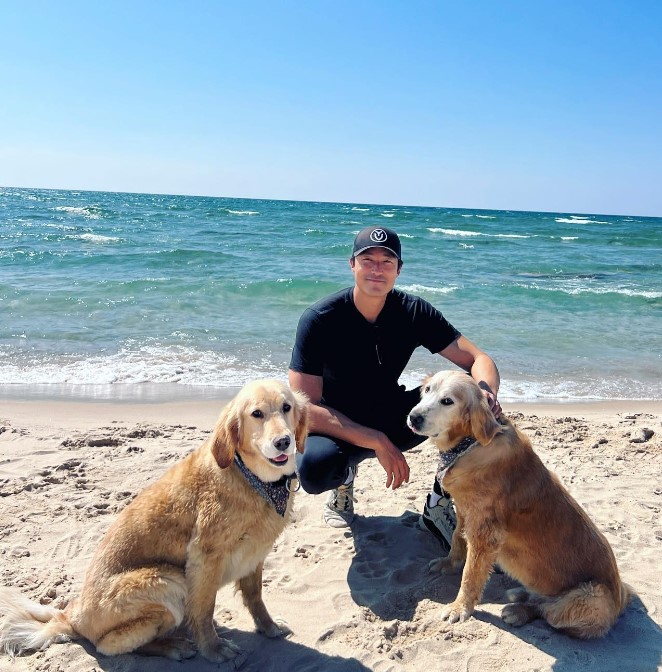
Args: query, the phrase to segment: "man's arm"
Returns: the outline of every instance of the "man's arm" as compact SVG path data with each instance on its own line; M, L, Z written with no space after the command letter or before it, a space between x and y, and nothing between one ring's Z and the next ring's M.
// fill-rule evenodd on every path
M482 389L490 407L495 416L499 417L502 410L497 398L500 382L499 372L493 360L464 336L461 336L439 353L439 354L469 373Z
M337 410L321 403L323 384L322 377L295 371L290 369L288 373L289 385L293 390L303 392L309 397L309 431L341 439L353 445L373 450L377 458L387 474L386 486L395 489L409 480L409 467L402 453L383 432L367 427L355 422Z

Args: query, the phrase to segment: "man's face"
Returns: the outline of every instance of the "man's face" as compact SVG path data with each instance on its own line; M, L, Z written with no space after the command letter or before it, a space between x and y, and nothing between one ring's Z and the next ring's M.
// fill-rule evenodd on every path
M384 296L390 292L400 271L399 264L397 257L386 249L377 247L368 249L349 261L355 278L355 284L358 289L369 296Z

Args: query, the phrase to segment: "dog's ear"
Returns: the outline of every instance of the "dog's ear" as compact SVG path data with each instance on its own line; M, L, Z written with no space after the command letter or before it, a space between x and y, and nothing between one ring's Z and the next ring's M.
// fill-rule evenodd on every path
M220 468L224 469L232 463L240 442L240 410L236 400L231 400L223 410L217 423L211 440L212 444L212 453Z
M472 436L482 445L487 445L492 441L497 433L501 430L501 426L496 419L489 407L487 401L479 389L476 395L472 397L470 412Z
M297 391L293 391L295 402L295 408L297 420L295 431L295 439L297 451L300 453L304 453L304 447L308 432L308 416L309 408L307 396L301 392Z

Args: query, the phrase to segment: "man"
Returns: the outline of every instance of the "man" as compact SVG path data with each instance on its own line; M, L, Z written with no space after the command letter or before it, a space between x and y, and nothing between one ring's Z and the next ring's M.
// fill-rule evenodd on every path
M497 400L499 373L492 359L461 334L427 301L393 288L402 267L401 244L397 234L388 228L371 226L360 231L354 241L350 264L354 277L354 286L322 299L305 311L299 322L289 370L290 387L308 394L310 401L310 433L303 455L296 455L302 487L312 495L331 490L324 512L324 520L333 527L349 526L353 518L353 483L359 462L369 457L376 457L386 472L386 487L395 489L409 480L409 467L402 452L424 440L412 433L406 425L407 414L420 399L419 389L407 391L397 383L414 350L420 346L440 355L468 372L479 383L495 416L502 410ZM420 524L448 544L456 522L450 500L435 480L433 491L428 496Z

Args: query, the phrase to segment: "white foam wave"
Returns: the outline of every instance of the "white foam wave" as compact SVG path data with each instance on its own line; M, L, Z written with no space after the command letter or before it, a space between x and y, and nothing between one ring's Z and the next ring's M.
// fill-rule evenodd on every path
M101 215L95 208L91 207L58 206L54 209L57 211L69 213L69 214L80 215L88 219L100 219Z
M369 212L370 210L370 208L352 207L351 209L352 211L365 212Z
M395 213L381 213L381 216L384 217L389 218L393 218L395 215Z
M468 244L464 243L459 243L459 247L463 249L474 249L475 246L473 245Z
M432 233L442 233L446 235L457 236L479 236L484 235L479 232L451 229L441 228L435 227L431 227L427 229Z
M261 214L257 211L243 210L235 210L229 209L226 211L230 214L245 216L257 215Z
M475 215L469 214L462 214L461 217L466 218L471 218Z
M82 240L87 242L100 243L105 243L116 242L121 239L117 237L98 235L100 234L85 233L78 235L69 235L65 237L66 239L77 240Z
M589 219L584 216L577 216L571 215L570 218L555 218L555 221L559 223L580 224L608 224L609 222L605 221Z
M496 219L496 216L480 215L476 215L475 214L476 218L487 219Z
M443 233L444 235L468 237L470 236L479 237L477 236L499 238L529 238L532 236L519 234L488 234L480 232L463 230L441 228L437 227L431 227L427 229L432 233Z
M563 236L559 238L564 241L578 240L580 238L577 236Z
M649 299L657 299L662 298L662 292L651 290L637 290L629 288L588 287L575 287L543 286L535 284L519 284L518 286L528 289L532 289L551 292L561 292L569 295L592 294L600 295L613 294L621 295L631 297L639 297Z
M64 360L53 357L18 365L10 361L4 361L0 367L0 384L22 384L37 385L56 384L79 385L132 385L148 383L175 383L192 386L232 387L242 385L254 378L284 376L284 368L266 359L247 363L235 357L212 351L200 351L183 345L166 347L146 346L135 349L123 349L116 354L94 356L84 359L68 358Z
M397 287L403 291L418 294L423 293L450 294L456 291L459 288L455 286L441 287L432 287L419 284L408 285L399 286Z

